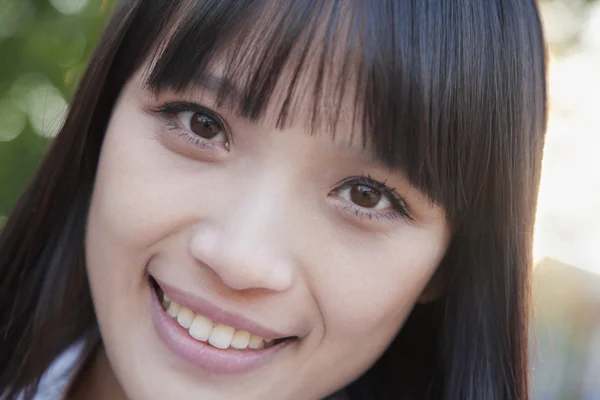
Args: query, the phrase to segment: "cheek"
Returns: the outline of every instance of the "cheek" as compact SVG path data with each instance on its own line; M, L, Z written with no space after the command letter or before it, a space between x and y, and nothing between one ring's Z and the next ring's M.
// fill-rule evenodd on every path
M190 161L183 158L175 158L161 146L153 133L154 128L147 117L133 106L121 105L116 109L106 134L101 154L90 210L88 225L88 237L104 244L115 255L125 250L129 256L135 255L144 258L152 246L184 225L197 210L201 199L201 189L192 175L187 165Z
M343 337L353 340L371 340L376 337L380 341L390 341L412 309L419 296L437 268L445 252L447 244L447 236L443 229L422 229L410 226L402 233L392 237L364 240L360 246L344 247L328 252L330 261L326 265L336 266L328 269L315 281L328 335L332 337Z
M119 104L116 109L107 130L101 153L89 212L86 236L86 255L91 286L97 301L111 302L110 295L135 302L141 298L137 293L146 286L145 269L157 246L187 223L197 203L189 199L198 199L197 187L186 172L185 160L169 156L156 139L147 118L133 106Z
M307 273L313 297L318 305L323 330L315 335L321 337L315 363L324 366L322 370L335 370L335 376L329 375L325 378L317 373L309 379L337 379L340 386L360 375L381 356L397 334L421 293L438 266L446 250L448 239L444 223L426 228L406 227L401 234L385 237L365 237L360 244L348 245L348 240L319 238L321 242L335 245L313 247L311 265L320 266Z

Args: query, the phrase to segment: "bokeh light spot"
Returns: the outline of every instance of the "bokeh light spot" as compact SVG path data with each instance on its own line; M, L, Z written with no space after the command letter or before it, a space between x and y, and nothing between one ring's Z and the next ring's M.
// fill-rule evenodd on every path
M32 90L29 95L29 118L35 132L42 137L51 138L55 136L63 125L66 116L67 104L59 90L50 84L41 84Z
M0 99L0 142L5 142L10 141L18 137L23 131L26 125L26 115L14 105L9 96Z
M38 73L25 73L18 77L13 83L10 90L10 94L13 102L20 110L27 113L29 110L29 102L30 94L34 89L43 84L51 84L48 78L42 74Z
M63 14L70 15L77 14L83 11L89 4L90 0L49 0L56 10Z

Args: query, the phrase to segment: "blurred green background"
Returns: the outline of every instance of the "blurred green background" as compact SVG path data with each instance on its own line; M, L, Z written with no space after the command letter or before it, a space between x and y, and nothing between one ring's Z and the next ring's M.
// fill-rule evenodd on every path
M551 60L549 74L550 114L536 227L535 254L536 267L534 285L535 324L533 328L532 354L534 373L532 390L536 399L575 399L600 400L600 252L594 250L600 245L600 159L597 155L600 142L600 0L542 0L540 4L550 49ZM0 227L26 185L50 141L61 126L67 106L109 14L117 0L0 0Z
M26 186L48 144L50 138L55 135L63 120L67 102L71 97L102 30L103 26L116 0L0 0L0 219L7 215Z

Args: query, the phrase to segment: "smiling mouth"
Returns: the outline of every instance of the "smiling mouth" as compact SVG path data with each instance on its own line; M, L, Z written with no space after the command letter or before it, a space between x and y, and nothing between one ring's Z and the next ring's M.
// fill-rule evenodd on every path
M244 350L259 351L296 339L296 337L289 337L274 339L266 339L245 330L238 330L233 327L213 322L210 319L176 303L167 296L155 280L151 278L151 283L157 297L165 313L187 331L190 337L197 341L202 342L216 348L223 350Z

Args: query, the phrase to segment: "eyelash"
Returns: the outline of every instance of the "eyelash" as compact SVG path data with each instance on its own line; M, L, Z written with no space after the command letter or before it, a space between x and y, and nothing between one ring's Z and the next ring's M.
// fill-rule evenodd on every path
M370 220L382 221L384 219L391 220L395 220L399 218L405 218L412 221L412 217L404 200L397 194L395 189L387 186L386 184L373 179L370 175L362 175L343 180L334 190L331 191L330 195L334 195L343 189L357 185L362 185L370 187L380 192L382 196L386 197L391 204L394 210L385 212L379 211L375 211L364 208L352 203L346 202L341 206L342 210L353 214L360 219L368 218Z
M375 180L370 175L362 175L346 179L339 184L329 195L339 193L342 189L351 187L355 185L362 185L370 187L381 193L392 205L394 211L376 211L368 209L346 201L341 205L341 209L346 212L350 213L361 219L366 219L380 221L385 219L390 220L395 220L399 218L406 218L412 221L411 215L405 202L396 192L394 188L390 188L386 184ZM180 139L184 138L188 143L196 146L202 148L214 149L218 148L228 150L228 141L226 146L222 146L218 143L201 137L181 127L177 115L182 112L191 112L203 114L213 120L221 126L229 141L229 135L226 126L222 119L208 109L197 104L183 102L167 103L152 111L164 119L168 130L178 132L176 137Z
M177 133L177 139L185 139L187 143L205 149L218 149L229 150L229 134L225 124L220 117L206 108L197 104L184 102L178 102L170 103L168 102L151 111L159 115L164 119L167 129ZM203 138L181 127L181 122L178 122L177 114L182 112L189 112L198 113L206 116L221 126L228 141L225 145L221 145L220 143Z

